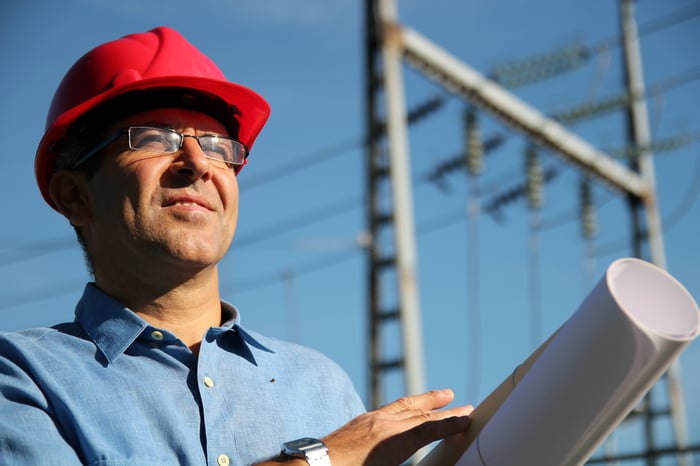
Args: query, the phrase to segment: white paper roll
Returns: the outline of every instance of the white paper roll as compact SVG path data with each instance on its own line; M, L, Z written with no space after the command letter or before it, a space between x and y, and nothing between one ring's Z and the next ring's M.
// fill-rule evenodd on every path
M691 295L667 272L649 263L636 259L621 259L611 264L605 275L571 318L556 332L526 373L483 427L476 438L457 462L457 466L566 466L583 464L613 429L617 426L668 368L671 363L700 332L700 312ZM440 463L427 461L420 466L436 465Z

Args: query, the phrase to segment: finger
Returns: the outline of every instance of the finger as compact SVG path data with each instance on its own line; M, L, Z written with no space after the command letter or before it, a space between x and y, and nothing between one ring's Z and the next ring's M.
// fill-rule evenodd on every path
M432 410L414 409L408 409L394 413L388 413L397 421L404 421L408 420L411 424L417 424L421 422L445 419L451 417L463 417L468 416L473 412L474 408L472 405L464 405L462 406L454 407L447 409Z
M391 413L396 413L408 410L420 410L427 411L442 408L451 402L454 398L453 390L448 389L434 390L417 395L403 397L379 409Z
M473 406L467 405L444 410L434 411L417 416L413 420L414 426L411 433L422 446L433 441L441 439L459 433L465 432L471 423L471 419L469 415L473 410Z
M438 440L460 433L465 432L469 427L471 420L468 415L453 415L439 418L418 424L411 432L422 447L434 441Z
M473 411L474 407L470 405L466 405L447 409L427 411L418 410L408 411L409 415L403 417L402 420L414 425L418 425L422 423L429 422L439 421L452 418L469 418L469 416ZM396 416L401 416L398 413Z
M406 459L417 450L435 441L466 432L470 423L470 417L462 414L472 412L470 405L450 410L451 416L441 417L449 411L435 411L422 417L418 416L411 420L403 422L405 429L402 433L388 437L373 450L377 458L381 458L387 452L402 452L402 461ZM386 465L385 461L369 462L364 464Z

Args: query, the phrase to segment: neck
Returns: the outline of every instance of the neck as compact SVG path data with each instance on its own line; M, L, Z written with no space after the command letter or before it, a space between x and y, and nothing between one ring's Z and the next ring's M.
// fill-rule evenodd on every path
M117 282L101 279L96 273L96 282L98 287L122 303L152 325L170 331L183 341L193 352L197 352L202 338L209 327L221 325L221 308L216 267L199 272L185 280L169 281L162 278L143 280L133 276L128 279L123 278Z

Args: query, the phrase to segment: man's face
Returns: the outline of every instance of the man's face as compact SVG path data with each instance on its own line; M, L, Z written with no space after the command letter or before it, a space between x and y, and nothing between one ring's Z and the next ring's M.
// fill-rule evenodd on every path
M228 249L235 231L238 211L238 185L233 169L223 164L206 158L194 138L185 138L179 151L171 154L130 150L126 134L109 146L106 150L99 168L86 184L90 218L83 230L94 261L97 278L107 270L134 271L133 267L143 268L169 266L174 271L190 269L194 271L216 265ZM168 127L184 134L198 136L208 134L229 135L222 124L205 114L184 109L158 109L137 114L117 122L112 129L125 128L131 125Z

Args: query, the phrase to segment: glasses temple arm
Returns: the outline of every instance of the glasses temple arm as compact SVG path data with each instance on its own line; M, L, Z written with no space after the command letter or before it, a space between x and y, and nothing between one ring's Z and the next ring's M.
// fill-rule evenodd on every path
M116 140L122 135L126 133L129 130L121 128L110 136L92 149L86 153L76 161L68 168L72 169L76 169L77 168L103 149Z

